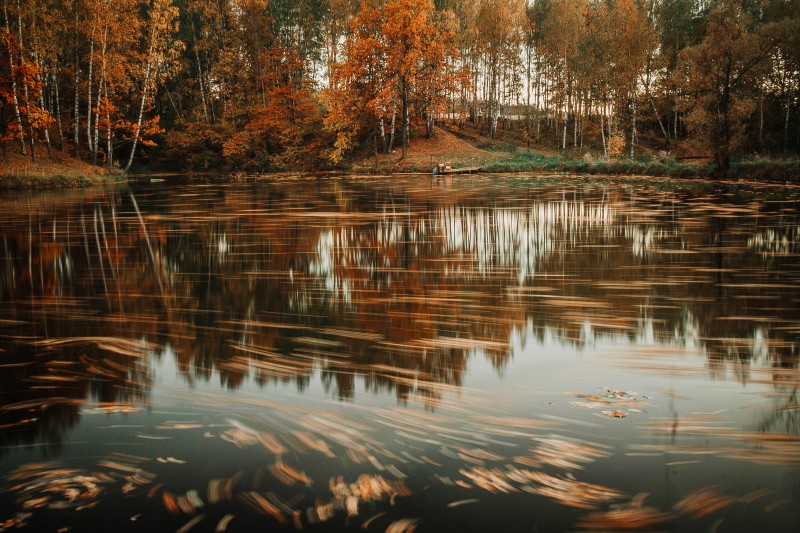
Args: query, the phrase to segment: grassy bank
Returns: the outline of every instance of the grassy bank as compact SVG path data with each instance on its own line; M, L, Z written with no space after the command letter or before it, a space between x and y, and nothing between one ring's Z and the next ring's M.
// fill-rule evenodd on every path
M117 174L106 174L103 169L88 164L61 152L54 150L51 155L41 155L35 162L28 156L16 153L9 153L6 161L0 160L0 189L72 188L125 181L125 177Z
M503 156L486 164L483 168L485 172L560 172L572 174L607 175L629 175L684 178L709 178L718 177L717 168L711 163L681 162L671 155L651 156L642 155L635 158L603 159L588 157L578 159L556 154L549 154L528 150L514 149L513 145L494 146L504 152ZM726 178L752 181L800 183L800 160L790 159L753 158L734 162Z
M690 162L680 161L671 153L659 152L657 156L641 154L634 158L605 159L594 154L576 152L532 151L512 142L453 134L440 128L432 139L416 138L410 143L408 156L401 159L397 153L379 155L376 167L373 155L365 152L345 170L356 174L429 173L438 162L448 162L453 168L466 167L480 167L484 173L560 173L578 175L598 175L713 179L719 177L713 164L694 161ZM118 174L108 174L101 169L56 150L50 156L42 154L36 162L18 153L8 153L8 161L0 161L0 189L73 188L126 181L128 177ZM734 162L726 179L800 184L800 159L783 159L759 157L750 157Z
M714 167L688 163L681 163L675 160L666 160L651 158L608 160L586 158L582 159L572 159L556 155L524 150L509 153L507 157L489 163L484 169L489 172L533 172L537 171L552 172L561 172L577 174L638 175L685 178L710 176Z

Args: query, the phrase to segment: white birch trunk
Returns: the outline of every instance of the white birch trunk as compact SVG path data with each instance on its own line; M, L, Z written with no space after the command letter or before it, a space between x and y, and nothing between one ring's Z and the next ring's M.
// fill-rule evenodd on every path
M631 145L630 148L630 156L632 160L634 156L636 138L636 110L637 112L636 101L633 97L632 104L632 117L631 134L630 141Z
M788 137L790 120L791 104L791 99L787 98L785 109L784 132L783 152L786 152L788 148Z
M604 113L602 110L600 113L600 120L601 138L605 159L608 159L608 150L605 132L605 128L603 119Z
M145 79L137 122L134 135L133 144L128 161L124 170L124 173L128 173L132 165L136 148L138 143L143 118L143 114L148 92L150 76L152 68L150 56L148 60L146 68Z
M666 141L669 142L669 136L667 131L661 119L654 101L651 96L649 99L655 115L658 121L661 131L664 136Z
M109 171L112 169L113 157L113 135L112 126L110 118L110 113L108 107L106 107L107 133L106 145L107 151L107 167ZM105 91L105 97L108 101L107 85Z
M55 110L59 135L59 138L62 152L66 152L65 146L65 142L62 121L60 103L60 99L58 85L58 77L56 74L54 83L55 97Z
M94 151L94 144L92 138L92 116L93 112L92 99L92 87L93 65L93 56L94 42L92 37L90 42L89 61L87 84L87 126L86 135L92 162L96 161L96 155Z
M12 76L12 96L14 112L18 127L21 154L26 155L26 150L24 133L18 98L18 94L15 71L16 65L10 46L8 52L9 60ZM3 7L6 30L10 32L10 25L8 17L7 6L4 1Z
M75 72L74 81L75 85L74 102L74 126L73 139L75 155L77 158L79 155L79 141L80 137L79 133L80 129L79 98L79 93L80 89L79 82L79 72L77 47L76 49L75 66L74 65Z
M392 153L395 138L396 126L396 107L393 108L392 118L390 128L390 137L388 149L388 153Z

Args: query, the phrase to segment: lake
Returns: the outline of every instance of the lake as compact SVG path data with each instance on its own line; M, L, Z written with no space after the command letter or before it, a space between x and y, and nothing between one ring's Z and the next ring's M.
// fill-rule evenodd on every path
M0 527L55 531L248 531L259 530L474 531L797 531L800 526L800 187L660 180L476 175L435 180L428 176L287 178L244 183L184 183L148 179L117 187L49 192L5 193L0 200Z

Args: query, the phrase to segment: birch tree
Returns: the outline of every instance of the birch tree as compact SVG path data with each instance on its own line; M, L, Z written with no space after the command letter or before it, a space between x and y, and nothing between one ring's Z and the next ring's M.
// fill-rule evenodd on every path
M132 165L135 153L142 129L142 123L146 106L152 93L169 70L178 53L182 47L182 43L174 39L177 28L178 9L173 5L171 0L152 0L149 12L149 19L146 24L146 50L141 62L141 97L139 105L138 116L134 129L132 141L132 146L124 172L128 173Z

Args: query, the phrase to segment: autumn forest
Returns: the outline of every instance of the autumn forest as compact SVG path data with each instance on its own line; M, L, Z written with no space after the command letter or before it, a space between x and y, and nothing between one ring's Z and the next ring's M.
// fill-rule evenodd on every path
M580 155L590 149L601 158L634 158L645 146L667 152L683 145L688 152L708 153L723 174L735 158L746 155L795 156L800 150L800 3L791 0L35 0L2 0L0 39L0 142L4 161L12 151L36 159L58 150L110 171L128 172L134 164L174 164L186 171L238 170L264 172L297 169L345 168L355 154L392 153L405 157L410 139L433 135L436 127L473 128L487 138L513 133L527 147Z

